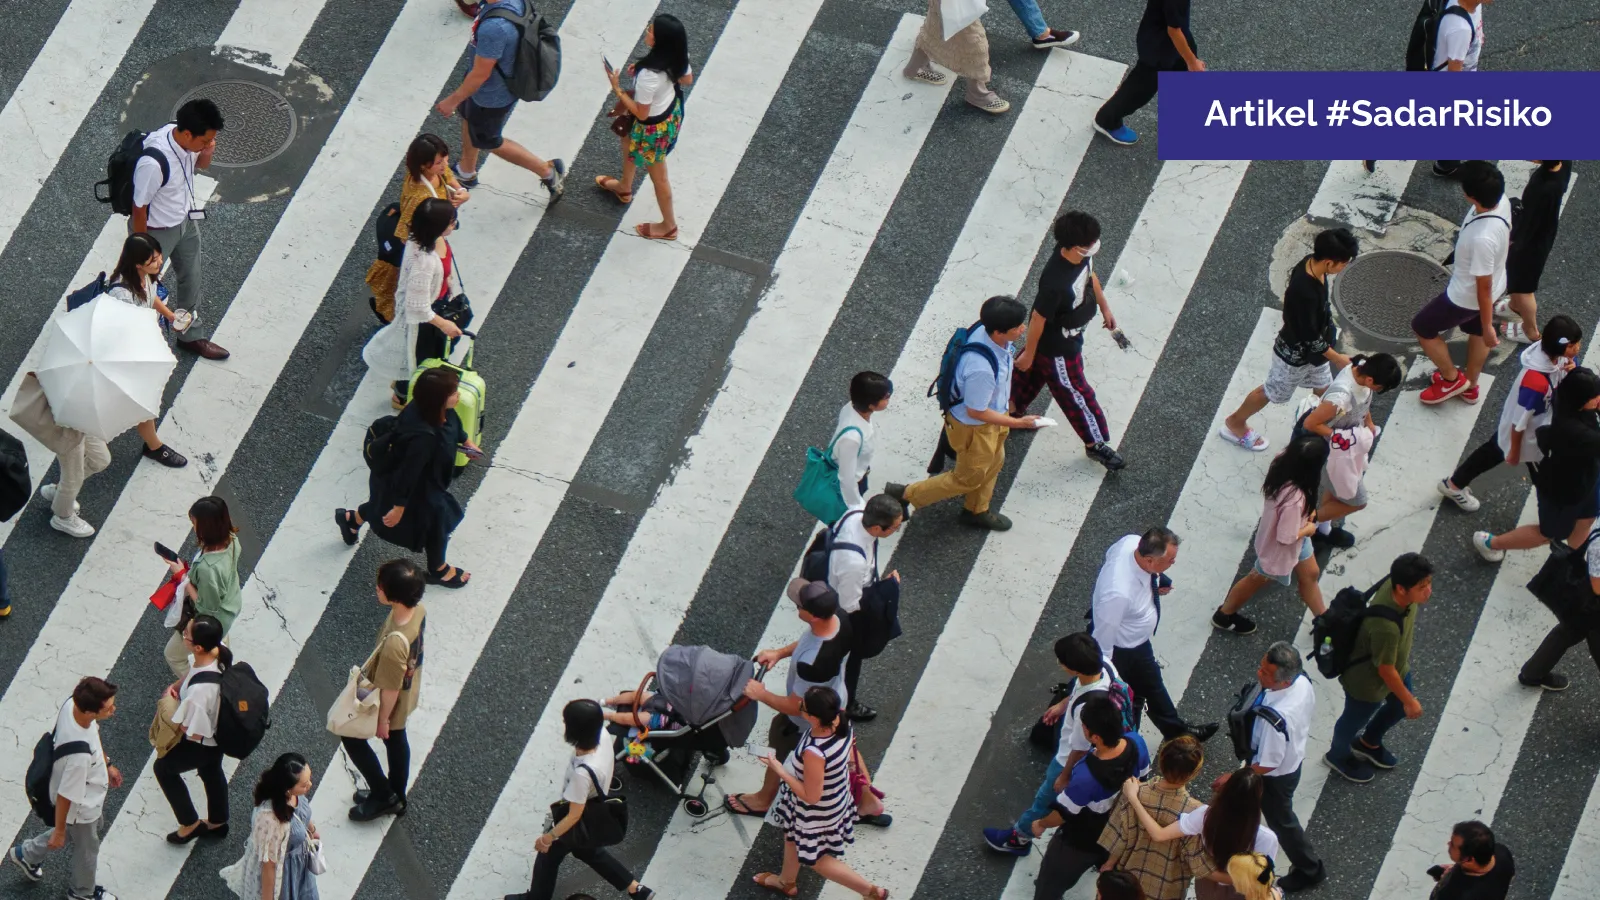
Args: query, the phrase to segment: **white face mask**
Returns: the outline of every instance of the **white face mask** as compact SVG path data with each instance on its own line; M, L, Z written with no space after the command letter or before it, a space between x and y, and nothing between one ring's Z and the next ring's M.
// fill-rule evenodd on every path
M1086 257L1091 257L1097 254L1101 247L1101 241L1097 240L1087 248L1078 248L1080 253Z

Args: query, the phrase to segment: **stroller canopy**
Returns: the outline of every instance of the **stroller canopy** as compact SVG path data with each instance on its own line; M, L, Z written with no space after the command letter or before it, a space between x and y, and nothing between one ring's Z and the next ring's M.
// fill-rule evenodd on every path
M728 713L743 699L744 685L755 675L754 663L741 656L719 652L709 647L672 645L661 654L656 667L656 680L658 691L687 723L699 728ZM743 745L755 725L756 704L745 703L732 715L717 723L729 746Z

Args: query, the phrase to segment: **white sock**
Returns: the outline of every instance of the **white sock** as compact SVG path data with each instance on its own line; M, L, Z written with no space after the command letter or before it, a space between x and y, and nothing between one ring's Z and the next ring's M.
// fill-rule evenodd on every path
M1324 536L1330 534L1332 529L1332 524L1326 521L1317 523L1317 533Z

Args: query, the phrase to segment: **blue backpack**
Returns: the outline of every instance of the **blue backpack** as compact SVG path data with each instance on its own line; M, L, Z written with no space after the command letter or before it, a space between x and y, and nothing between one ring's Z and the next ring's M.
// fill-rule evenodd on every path
M987 361L995 375L998 376L999 361L992 349L985 344L972 340L975 335L983 333L981 321L966 328L958 328L951 336L942 355L938 375L929 388L927 396L937 398L941 411L946 412L963 403L956 380L956 375L960 361L967 353L976 353Z

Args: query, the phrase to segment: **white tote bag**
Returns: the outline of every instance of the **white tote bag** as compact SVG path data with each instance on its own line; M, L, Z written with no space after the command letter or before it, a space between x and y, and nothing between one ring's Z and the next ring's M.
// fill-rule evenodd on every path
M319 876L325 874L327 870L327 864L321 839L309 839L308 844L308 868L313 875Z
M339 736L364 740L373 738L376 734L382 692L376 690L363 678L361 667L352 666L345 686L340 692L327 714L326 727L332 733Z
M948 41L959 32L978 20L988 9L985 0L939 0L944 40Z
M411 345L415 338L415 326L405 326L402 316L397 315L395 320L385 325L372 335L364 347L362 353L363 360L373 374L390 381L408 379L412 373L408 366L411 356Z

